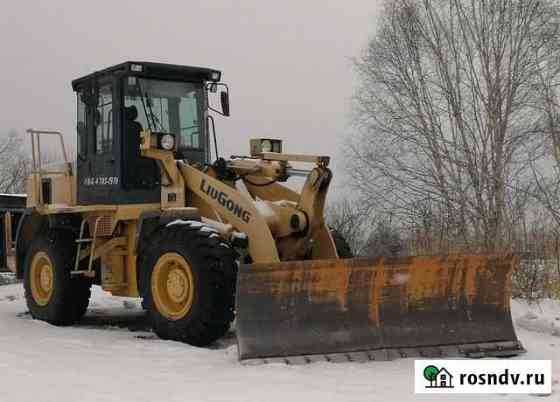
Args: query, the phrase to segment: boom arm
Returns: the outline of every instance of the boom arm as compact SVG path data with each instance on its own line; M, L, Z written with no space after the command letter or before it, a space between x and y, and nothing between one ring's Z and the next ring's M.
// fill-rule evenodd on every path
M280 261L274 239L265 219L259 212L252 202L235 189L228 186L222 182L183 162L179 162L178 167L187 185L188 189L210 205L221 217L240 231L245 233L249 239L249 253L254 261L275 262Z
M337 258L335 246L323 217L325 199L332 176L331 171L327 168L328 158L311 156L268 153L256 157L231 160L227 164L228 171L237 178L233 181L220 180L212 169L201 170L183 161L171 162L172 152L151 148L146 140L141 148L142 155L159 161L167 186L162 186L162 206L166 205L168 193L166 187L176 188L184 183L186 190L186 202L173 207L192 206L194 200L203 210L213 210L212 217L205 213L205 218L218 219L231 225L238 231L247 234L249 253L253 262L275 262L311 258ZM288 162L293 159L300 162L315 163L315 167L310 171L297 170L298 175L307 174L307 179L300 194L278 183L287 180L293 170ZM249 194L242 193L234 184L238 178L242 180ZM143 137L148 139L149 135Z

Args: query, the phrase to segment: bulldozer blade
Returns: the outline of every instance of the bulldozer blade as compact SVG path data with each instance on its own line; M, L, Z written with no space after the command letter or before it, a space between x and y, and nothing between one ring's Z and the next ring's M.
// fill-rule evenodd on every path
M239 269L236 308L237 312L236 327L240 360L257 362L278 361L301 363L316 361L390 360L397 357L467 356L472 357L515 355L525 351L515 335L510 312L511 271L515 261L513 257L502 258L473 255L440 257L422 256L387 259L357 258L342 260L319 260L243 265Z

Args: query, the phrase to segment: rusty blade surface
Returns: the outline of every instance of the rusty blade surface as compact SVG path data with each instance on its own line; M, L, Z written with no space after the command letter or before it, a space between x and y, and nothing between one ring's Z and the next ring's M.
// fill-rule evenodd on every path
M236 327L240 360L279 357L335 354L371 350L382 350L490 343L509 343L518 344L510 314L511 272L514 259L479 256L450 256L446 257L418 256L392 259L357 258L344 260L323 260L244 265L239 270L237 297L237 322Z

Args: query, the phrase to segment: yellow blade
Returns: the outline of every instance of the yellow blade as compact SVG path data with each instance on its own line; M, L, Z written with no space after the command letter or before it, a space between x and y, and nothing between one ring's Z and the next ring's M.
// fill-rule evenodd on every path
M513 259L480 256L418 257L379 259L358 258L343 260L323 260L245 265L240 267L237 295L237 332L240 360L296 357L297 356L319 356L328 360L341 354L351 359L359 352L368 359L414 354L447 355L511 355L524 352L515 334L510 313L511 272Z

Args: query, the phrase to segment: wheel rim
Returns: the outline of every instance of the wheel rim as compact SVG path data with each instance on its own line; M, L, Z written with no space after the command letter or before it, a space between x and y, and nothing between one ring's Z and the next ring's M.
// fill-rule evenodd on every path
M190 311L193 303L194 295L194 283L192 269L185 259L180 255L176 253L167 253L160 256L156 263L152 273L151 286L154 303L159 312L165 317L170 320L178 320L186 316Z
M38 305L43 306L48 304L52 296L54 288L54 270L52 262L49 256L44 252L40 252L34 255L31 265L30 282L32 295L34 300Z

